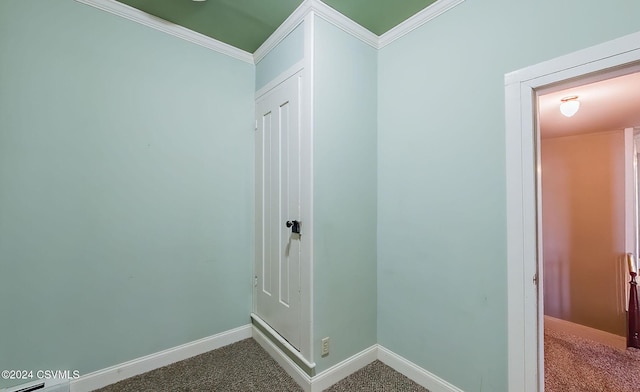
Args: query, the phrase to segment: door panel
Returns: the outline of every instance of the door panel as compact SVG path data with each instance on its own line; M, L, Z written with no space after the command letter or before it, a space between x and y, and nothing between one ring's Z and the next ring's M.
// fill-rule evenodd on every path
M257 249L256 272L257 280L256 313L294 347L300 349L300 270L302 242L304 234L296 234L286 225L287 221L300 220L300 88L301 76L296 74L256 101L256 113L258 117L258 126L256 138L256 245Z

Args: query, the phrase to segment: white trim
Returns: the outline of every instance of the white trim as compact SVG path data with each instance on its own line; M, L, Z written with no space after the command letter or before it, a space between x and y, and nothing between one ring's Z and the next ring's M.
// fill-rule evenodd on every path
M293 12L259 47L253 54L253 60L255 64L259 63L262 59L303 22L304 19L311 9L311 4L310 0L304 0Z
M505 85L520 83L543 77L550 74L553 80L558 78L551 75L559 72L563 72L574 73L571 68L584 66L597 72L598 67L590 67L590 63L610 60L611 67L615 66L621 59L624 63L633 62L637 54L634 54L640 37L640 33L633 33L607 42L603 44L598 45L584 49L515 71L509 73L505 75Z
M70 382L70 392L82 392L95 390L117 382L188 358L252 337L252 327L249 323L248 325L243 326L172 348L132 360L94 372L82 376L78 379Z
M347 377L378 359L378 345L376 344L342 361L318 374L312 378L312 392L321 392L343 379Z
M285 371L306 392L320 392L324 390L373 362L377 359L419 384L433 392L462 392L462 390L382 346L375 344L368 348L311 377L261 331L254 325L250 324L179 346L117 365L85 375L76 380L70 380L70 392L88 392L155 369L252 337ZM1 391L9 390L16 387L12 387Z
M320 392L324 390L373 362L377 359L432 392L464 392L452 384L380 345L376 344L350 357L314 376L310 377L278 347L258 329L254 327L254 338L302 388L306 392Z
M378 345L378 359L390 367L422 386L426 388L431 392L464 392L452 384L389 350L382 346Z
M626 351L626 337L617 335L608 332L560 319L545 315L544 318L545 328L577 336L584 339L591 340L604 345L615 348L622 351Z
M524 389L525 363L536 362L536 357L525 359L525 355L532 355L530 345L525 345L524 317L525 313L523 308L525 287L524 282L524 241L523 204L524 182L522 178L522 167L520 146L522 142L522 134L518 132L508 132L509 126L519 127L520 119L520 113L507 109L506 116L507 131L505 135L507 149L506 153L507 226L507 265L508 293L507 297L508 307L508 391L532 392ZM520 102L520 85L512 84L505 89L505 102ZM522 324L515 324L516 320Z
M255 99L257 100L264 95L274 88L288 79L293 76L300 71L304 69L304 60L301 60L293 65L283 72L277 76L263 87L258 90L255 94Z
M304 227L305 235L308 240L306 246L302 250L302 260L306 261L300 268L300 281L309 289L301 291L301 353L312 361L315 359L314 354L314 252L314 185L313 181L314 167L314 151L313 147L314 133L314 76L315 30L314 12L312 11L305 17L304 26L304 78L302 88L301 111L301 124L303 131L300 139L301 161L301 178L308 180L302 182L300 191L301 201L301 218L305 220Z
M313 87L314 50L315 44L314 38L315 15L313 10L305 14L304 25L304 58L279 75L256 93L256 101L285 80L302 70L302 92L300 102L300 112L301 136L300 140L301 164L301 178L306 180L301 182L300 196L301 200L300 217L304 227L304 233L301 259L305 261L300 266L301 299L300 324L300 349L299 353L307 364L312 364L314 359L313 340L313 206ZM256 277L255 263L261 257L258 249L256 247L253 271L253 277ZM253 304L252 308L255 314L257 301L256 291L253 289Z
M251 53L245 51L202 34L149 14L114 0L74 0L99 9L130 20L155 29L204 47L229 56L247 63L254 64L253 57Z
M311 392L311 377L308 375L290 358L255 326L252 326L252 336L261 347L284 369L287 374L293 378L296 383L302 387L305 392Z
M378 43L378 48L382 48L396 40L406 35L412 31L465 1L463 0L438 0L432 4L380 36Z
M250 64L257 64L305 19L308 14L313 11L317 15L358 39L376 49L382 48L463 2L465 0L439 0L424 9L380 36L377 35L351 19L319 0L304 0L253 54L184 27L149 14L145 12L114 0L74 0L79 2L147 26Z
M640 33L635 33L605 43L510 73L505 76L505 113L506 129L505 136L506 158L507 223L508 331L508 391L531 392L545 390L542 380L543 356L537 354L541 343L538 314L543 311L537 302L538 291L532 277L538 272L537 247L537 180L536 159L535 96L536 92L552 84L593 74L615 72L614 68L628 66L640 60Z
M256 322L264 329L274 338L282 345L293 355L310 369L314 369L316 365L315 362L310 362L294 347L275 330L261 318L255 313L251 313L251 318Z
M624 165L625 171L625 248L626 252L631 253L636 257L636 216L635 184L634 155L634 128L624 128L624 157L625 161ZM625 274L625 281L629 274Z
M320 17L358 39L376 49L379 49L379 37L375 34L351 19L319 0L306 0L311 2L312 8L316 15Z
M307 374L285 353L275 344L264 333L254 326L253 329L253 337L260 345L285 371L305 392L320 392L352 374L369 364L378 359L378 344L374 345L348 358L312 377Z
M313 100L314 36L314 11L312 10L304 16L304 58L279 75L256 93L256 101L285 80L302 70L302 90L300 102L300 118L301 130L300 145L301 165L301 176L303 180L301 184L300 195L301 202L300 211L304 229L304 233L301 260L305 261L300 266L300 282L301 286L300 297L300 350L291 350L300 354L300 359L312 369L315 365L313 361L314 357L313 342L313 206ZM255 249L254 274L255 279L255 262L261 258L258 248ZM252 310L256 312L257 297L254 289ZM291 27L300 25L292 22ZM279 336L276 332L273 336Z
M636 169L635 164L636 156L635 151L634 128L625 128L623 132L624 134L624 147L625 201L625 252L632 254L634 259L638 257L636 244L637 232L637 220L638 216L636 210L637 201L636 198ZM624 275L619 278L623 292L619 294L622 301L621 308L622 311L628 311L630 285L627 281L629 280L629 272L626 261L626 255L621 257L620 261L624 267L622 269Z
M377 49L378 47L378 36L365 28L319 0L305 0L301 4L271 35L254 53L253 57L256 65L259 62L298 26L304 21L309 13L313 12L318 16L333 24L339 28L369 45Z
M539 317L536 315L544 315L544 242L542 216L543 207L542 202L542 162L541 147L541 132L536 132L535 139L534 150L531 154L535 154L535 166L531 167L524 164L525 170L535 170L536 174L536 190L535 197L538 219L536 223L537 231L537 254L539 256L535 273L537 286L537 291L528 291L528 295L536 295L538 312L530 323L536 323L535 328L528 329L527 332L534 335L538 342L537 358L544 358L544 338L539 336L544 335L544 317ZM543 361L539 360L537 385L539 390L544 390L544 376L545 370ZM539 124L539 112L537 109L537 98L535 104L535 112L530 110L531 118L526 112L523 116L524 120ZM525 317L533 317L533 314L525 314ZM527 200L526 194L524 199ZM532 300L529 296L528 300Z

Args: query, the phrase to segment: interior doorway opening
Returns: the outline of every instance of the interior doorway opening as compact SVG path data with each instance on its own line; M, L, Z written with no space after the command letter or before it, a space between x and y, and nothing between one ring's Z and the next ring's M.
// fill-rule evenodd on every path
M545 308L539 293L538 256L542 250L537 215L540 210L540 190L537 181L539 171L538 140L537 96L544 89L561 86L567 88L572 82L576 85L599 81L639 71L640 57L640 36L639 32L513 72L505 75L505 82L507 206L508 338L508 383L510 391L536 392L544 390L543 341L540 337L544 325L538 311Z
M537 273L540 278L538 289L538 320L540 386L546 385L552 390L572 388L566 382L584 383L588 381L564 376L576 369L579 362L594 375L593 385L604 381L623 384L625 380L598 370L601 361L623 360L621 356L592 355L583 349L586 344L590 350L604 346L624 351L627 345L627 312L629 300L629 272L627 268L627 254L637 255L637 176L635 160L634 126L640 124L640 74L633 65L536 89L536 102L537 211L538 243ZM567 100L576 104L573 112L564 111ZM582 359L578 360L566 362L567 358ZM550 371L545 375L545 363Z

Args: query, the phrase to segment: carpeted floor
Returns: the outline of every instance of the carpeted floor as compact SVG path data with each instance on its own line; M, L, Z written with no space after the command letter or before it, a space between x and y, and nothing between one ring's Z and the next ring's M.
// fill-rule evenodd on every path
M301 392L302 390L270 356L252 339L246 339L228 346L127 379L98 390L100 392L160 392L213 391L236 392L258 391L263 392ZM359 391L376 392L427 392L429 391L379 361L375 361L326 390L328 392L355 392Z
M351 391L384 392L392 392L396 391L407 392L429 392L428 390L379 361L377 360L348 377L340 381L323 392L346 392Z
M270 356L252 339L246 339L239 342L133 377L100 389L99 392L146 392L223 391L228 392L267 391L298 392L302 390Z
M557 331L546 329L544 345L545 392L640 392L640 350L631 348L624 352L611 347Z

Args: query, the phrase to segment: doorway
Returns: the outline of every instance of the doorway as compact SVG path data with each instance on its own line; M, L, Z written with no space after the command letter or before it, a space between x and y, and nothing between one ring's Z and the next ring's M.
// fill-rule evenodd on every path
M256 299L255 313L297 351L300 351L301 335L301 288L300 271L303 241L304 222L302 222L300 209L301 201L300 189L301 185L300 148L300 95L301 77L297 73L286 80L261 97L256 102L257 127L256 133L256 252L254 287Z
M623 338L626 334L626 253L636 254L636 224L633 125L640 124L640 73L633 73L565 89L561 84L549 89L538 89L538 149L540 173L538 181L541 197L541 209L537 216L542 250L539 256L540 293L544 295L544 317L567 322L562 324L570 329L572 323L617 335L625 348ZM574 101L577 112L562 114L561 109L566 107L567 100Z
M292 359L307 372L312 372L315 367L312 349L312 270L313 246L311 153L312 145L309 110L310 106L308 80L302 61L294 65L277 77L256 93L255 158L255 253L252 284L253 288L253 306L251 317L261 342L272 345Z
M540 170L539 141L536 129L538 122L536 101L537 91L562 84L577 83L577 85L598 81L635 72L640 62L640 32L505 75L507 198L508 327L508 383L510 391L536 392L544 390L543 341L539 336L543 328L543 318L539 313L544 307L539 289L538 255L542 254L540 235L537 219L540 209L540 189L536 183Z
M640 72L609 78L605 72L598 77L607 79L575 86L578 81L572 81L567 89L563 84L537 89L537 151L539 172L537 182L541 198L537 215L539 234L538 274L540 278L538 295L542 297L538 311L540 322L539 338L545 343L540 353L540 369L544 363L549 373L544 375L545 385L562 390L572 389L575 383L588 383L591 389L602 389L602 383L622 384L625 378L599 370L604 362L620 364L622 370L626 364L614 350L609 357L604 346L622 351L626 349L628 290L627 253L636 254L636 204L633 124L640 124ZM588 380L565 375L578 369L592 375ZM577 112L561 112L567 101L574 101ZM601 355L591 354L600 349L604 350Z

